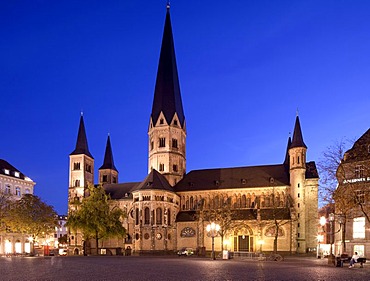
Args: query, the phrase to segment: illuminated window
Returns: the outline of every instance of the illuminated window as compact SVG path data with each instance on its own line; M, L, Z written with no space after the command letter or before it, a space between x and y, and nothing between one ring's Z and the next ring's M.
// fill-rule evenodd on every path
M7 175L11 174L9 173L11 172L7 169L4 169L4 173Z
M10 194L11 192L11 186L7 184L6 186L5 184L5 192L6 194Z
M21 191L20 187L16 187L16 191L15 192L16 196L20 197L21 195Z
M18 178L20 177L20 173L16 171L14 173L15 177L19 177Z
M365 217L358 217L353 219L353 238L365 238Z
M30 194L30 189L28 188L25 189L25 194Z
M364 251L364 245L354 245L354 247L353 251L358 253L359 256L362 257L366 254L364 254L365 249Z

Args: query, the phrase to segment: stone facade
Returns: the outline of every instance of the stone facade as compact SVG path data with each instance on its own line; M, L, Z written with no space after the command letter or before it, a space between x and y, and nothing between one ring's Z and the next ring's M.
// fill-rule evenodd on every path
M117 183L99 180L112 199L112 203L128 213L124 223L128 235L125 240L114 239L102 242L101 246L113 254L120 254L122 250L128 248L135 253L174 252L183 247L191 247L200 254L211 248L211 238L205 228L210 222L209 210L216 210L222 218L222 213L229 215L229 222L215 239L215 248L218 252L223 248L237 252L273 251L275 236L277 236L277 250L281 252L296 252L303 253L316 246L316 232L318 201L318 176L315 163L306 161L307 146L304 144L298 115L295 124L293 138L289 138L286 151L281 151L286 160L281 164L257 166L199 170L186 172L186 123L183 110L177 72L170 16L168 6L167 11L153 104L148 133L148 175L142 182L126 183ZM82 183L92 182L94 171L74 170L74 164L94 166L93 159L88 149L83 119L81 116L78 138L75 151L70 155L70 193L69 200L83 200L84 190ZM111 149L107 144L106 155L103 166L108 172L117 171L114 166ZM70 249L76 253L81 253L82 241L74 234Z

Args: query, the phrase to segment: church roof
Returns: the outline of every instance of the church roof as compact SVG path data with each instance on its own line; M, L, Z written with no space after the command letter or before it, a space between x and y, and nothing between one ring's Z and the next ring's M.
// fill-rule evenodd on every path
M361 161L370 159L370 128L353 144L352 148L348 150L345 154L344 158L344 162Z
M290 160L289 154L289 150L291 146L292 140L291 142L291 137L289 136L287 145L285 157L284 161L284 165L288 168L289 168Z
M292 142L290 148L299 147L303 147L307 148L307 147L304 142L299 119L299 116L297 115L294 129Z
M104 160L103 164L99 169L99 170L104 169L109 169L114 170L118 172L114 164L113 156L110 139L110 136L108 135L105 152Z
M105 191L110 195L111 199L132 199L132 195L131 190L135 188L135 187L141 183L138 182L128 182L130 183L110 184L104 184L103 186Z
M184 177L174 188L176 192L181 191L204 190L231 189L229 188L244 188L273 186L278 186L289 185L289 172L287 172L284 164L280 164L276 165L252 166L247 167L225 168L212 169L198 170L194 170L185 175Z
M5 160L1 159L0 160L0 174L3 175L12 177L16 178L25 179L25 175L22 173L16 168ZM17 174L15 173L19 173L19 177L15 175ZM8 173L6 171L7 169Z
M132 193L133 191L144 190L165 190L173 192L175 191L173 189L164 176L154 169L153 169L145 179L139 184L132 189Z
M167 10L163 35L159 62L156 81L154 97L151 116L155 125L158 120L160 114L162 111L168 124L170 124L176 112L182 127L185 119L183 109L178 76L175 52L172 30L169 8L167 5Z
M73 155L84 154L92 158L94 158L93 157L89 151L88 146L83 117L81 114L79 127L77 140L75 150L69 155Z

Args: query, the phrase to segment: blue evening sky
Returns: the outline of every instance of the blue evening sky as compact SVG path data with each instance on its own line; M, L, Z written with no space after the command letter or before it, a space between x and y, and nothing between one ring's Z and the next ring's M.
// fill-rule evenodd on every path
M308 147L308 160L318 161L322 152L337 139L360 137L370 126L370 2L353 0L292 0L288 1L258 0L211 1L175 0L171 2L171 15L181 89L187 125L187 170L282 163L289 134L293 129L296 113L298 108L305 142ZM142 181L147 174L147 134L166 10L166 0L123 1L119 0L91 1L9 0L0 2L0 69L1 119L0 156L37 182L34 193L56 208L59 214L67 213L67 203L69 154L74 150L81 110L83 111L90 151L95 159L95 175L102 164L107 136L110 132L115 163L120 173L119 182Z

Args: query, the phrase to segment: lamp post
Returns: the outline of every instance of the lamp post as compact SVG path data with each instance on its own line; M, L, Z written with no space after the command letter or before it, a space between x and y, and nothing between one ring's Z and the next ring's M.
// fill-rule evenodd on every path
M320 224L323 228L328 221L329 223L329 232L327 232L323 229L323 231L327 233L329 236L330 250L330 254L328 260L328 264L332 263L335 264L334 260L333 249L334 237L335 233L336 233L340 232L342 227L343 221L342 215L338 215L338 221L340 225L339 229L335 232L334 229L335 214L334 213L330 213L328 217L328 220L326 218L322 216L320 219Z
M214 244L214 237L217 236L218 233L220 229L220 225L216 224L213 221L212 223L207 225L206 228L207 232L208 232L212 239L212 259L215 260Z

